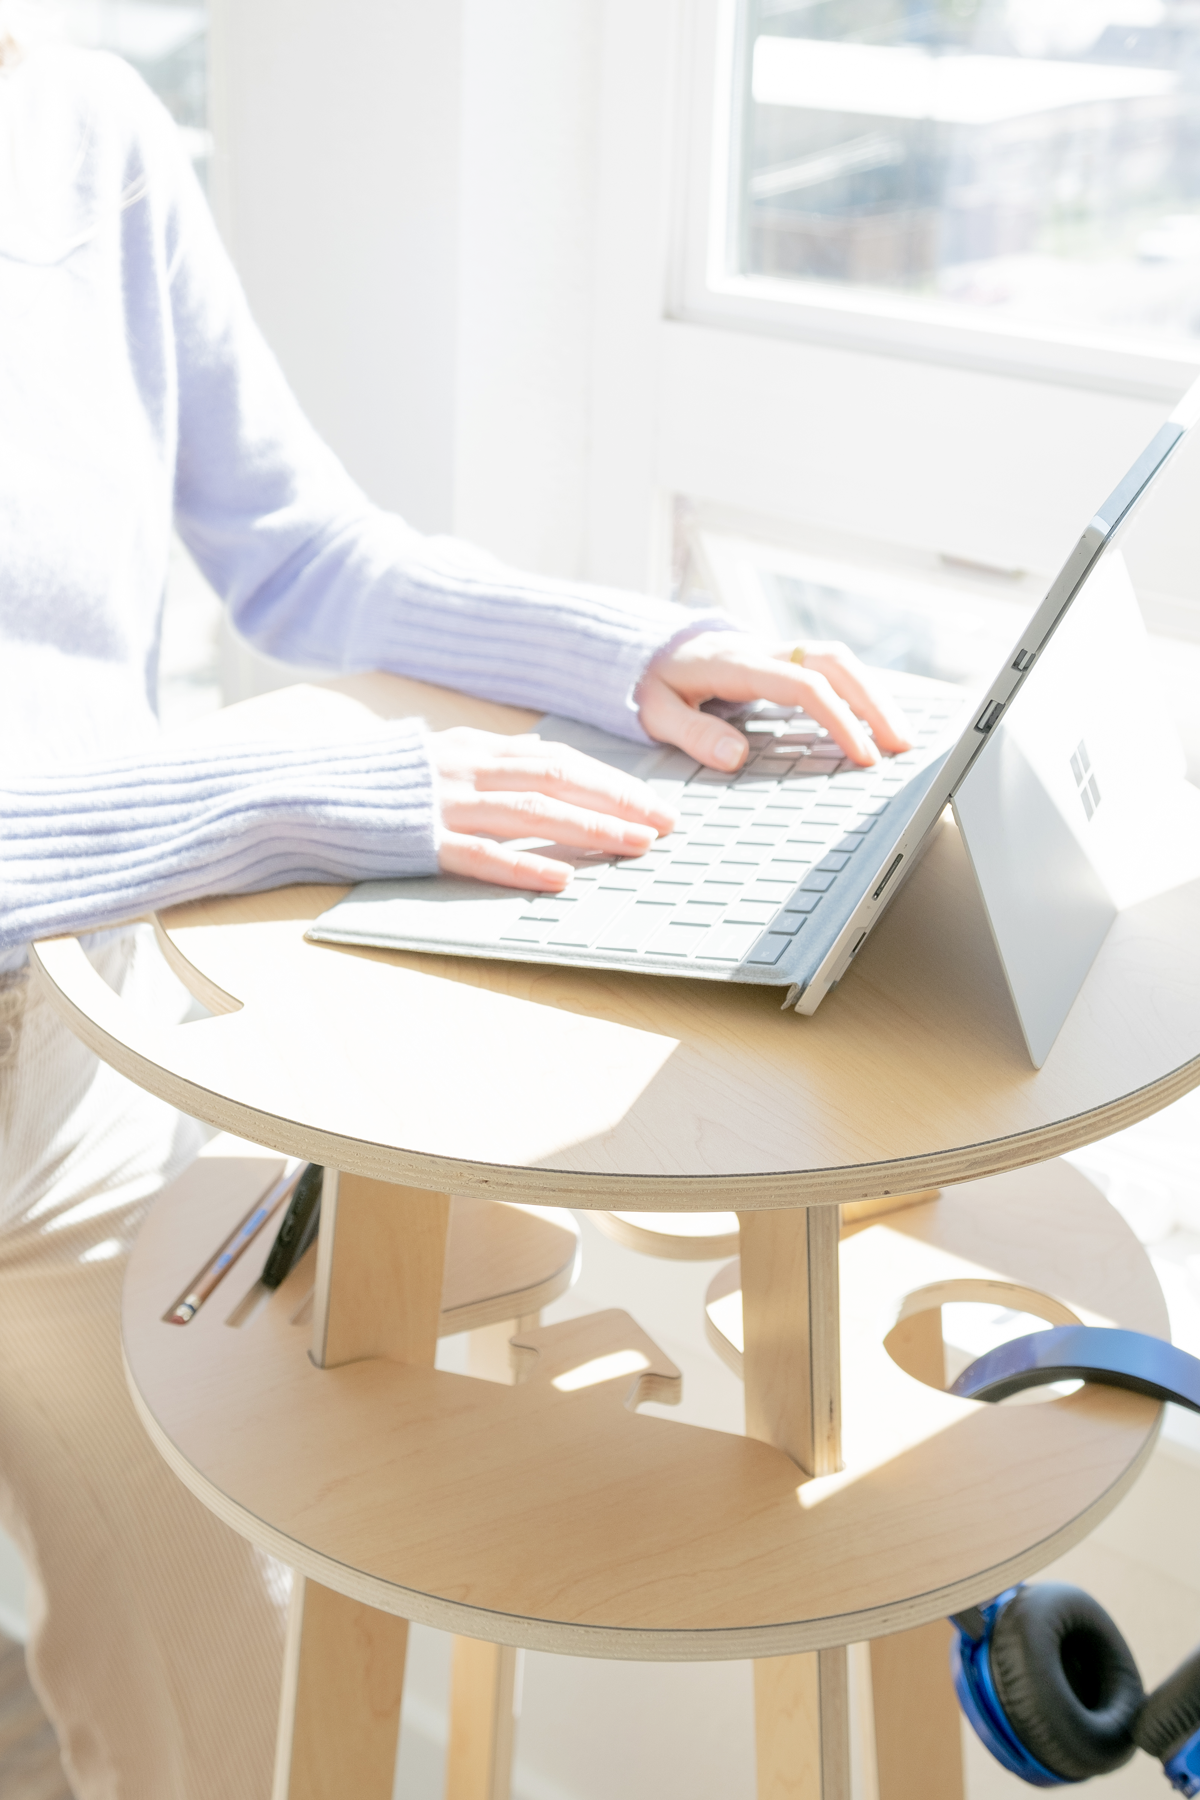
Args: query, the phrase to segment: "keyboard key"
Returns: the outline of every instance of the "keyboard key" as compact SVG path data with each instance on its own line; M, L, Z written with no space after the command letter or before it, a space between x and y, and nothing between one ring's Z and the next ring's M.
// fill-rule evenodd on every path
M631 951L641 949L650 938L668 920L671 909L669 905L639 899L626 907L614 923L601 930L594 940L595 948L602 950Z
M636 873L644 871L656 873L668 862L670 853L666 850L655 847L640 856L623 858L614 867Z
M848 857L861 846L862 839L854 835L847 835L838 840L834 847L834 852Z
M699 960L730 963L740 963L751 950L761 935L761 925L736 926L721 924L708 933L703 940L698 955Z
M650 884L647 895L648 899L682 900L690 890L700 879L701 871L689 872L673 866L665 875L655 878Z
M791 937L772 932L765 937L745 960L752 965L772 965L778 962L784 951L791 946Z
M690 779L685 788L684 793L691 789L702 788L727 787L736 780L736 773L728 773L707 769L702 769Z
M801 891L788 900L785 907L783 917L788 917L794 914L801 914L806 916L812 912L820 902L822 896L818 893L808 893Z
M796 874L790 874L786 877L777 879L767 876L761 876L744 890L744 894L738 899L772 901L776 906L785 903L797 889L799 885Z
M802 885L802 891L810 893L825 893L833 885L834 875L814 872L807 877Z
M508 931L502 934L499 941L539 945L543 944L551 928L549 923L536 920L520 920Z
M747 924L755 924L761 929L771 923L780 909L778 900L772 899L740 899L731 905L725 915L723 922L730 925Z
M872 829L875 822L874 816L866 816L847 822L846 831L855 835L860 838Z
M668 874L680 869L697 880L702 879L706 870L720 860L721 852L715 849L706 850L691 850L686 854L675 859L669 867Z
M806 922L806 915L790 911L783 911L772 922L772 932L792 936L800 930Z
M822 860L817 866L817 871L823 873L838 874L845 868L849 860L847 855L832 853Z
M645 947L647 955L695 957L711 926L707 920L671 919L653 936Z
M627 897L642 891L649 885L651 878L649 871L630 871L614 868L611 874L601 879L596 885L598 891L608 893L617 892L624 893Z

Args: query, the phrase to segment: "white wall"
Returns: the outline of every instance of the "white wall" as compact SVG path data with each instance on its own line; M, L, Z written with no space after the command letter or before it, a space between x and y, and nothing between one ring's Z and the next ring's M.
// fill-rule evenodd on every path
M603 9L590 0L392 0L345 0L336 10L311 0L213 0L214 205L258 317L309 414L373 497L430 531L455 530L524 565L567 576L586 573L586 495L594 292L598 71Z
M589 376L594 297L593 256L597 131L596 65L600 47L599 10L585 0L465 0L463 37L462 148L454 521L456 530L518 564L565 576L585 573L585 484L589 447Z
M212 0L213 203L259 320L310 415L377 502L406 512L423 530L447 530L453 517L461 140L462 8L446 0L433 6L418 0L340 0L336 8L315 0Z

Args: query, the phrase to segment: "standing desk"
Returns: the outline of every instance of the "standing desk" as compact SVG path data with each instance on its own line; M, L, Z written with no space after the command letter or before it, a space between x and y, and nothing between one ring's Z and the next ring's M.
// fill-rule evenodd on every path
M406 1626L414 1618L476 1642L639 1660L755 1659L759 1800L849 1793L848 1645L871 1639L880 1800L962 1792L941 1618L1043 1566L1082 1537L1127 1491L1151 1452L1162 1409L1142 1396L1092 1387L1042 1405L989 1407L941 1392L939 1306L954 1298L990 1298L1040 1313L1167 1334L1166 1308L1143 1251L1095 1189L1051 1158L1146 1116L1200 1082L1200 892L1184 888L1119 918L1044 1069L1029 1066L961 844L947 825L836 993L812 1020L779 1013L768 990L664 978L312 945L303 930L343 889L307 887L173 908L157 925L165 954L211 1017L169 1028L136 1015L101 981L74 938L43 943L34 954L57 1005L87 1044L137 1082L211 1124L339 1171L321 1225L309 1327L296 1329L283 1301L247 1331L226 1331L217 1312L180 1329L162 1321L192 1269L135 1253L127 1286L123 1339L134 1402L167 1463L222 1519L298 1570L281 1718L277 1797L388 1793L356 1757L395 1730ZM642 1350L642 1374L567 1393L554 1386L566 1353L551 1335L522 1352L535 1377L511 1388L433 1369L451 1193L617 1212L737 1211L741 1269L710 1300L710 1318L745 1380L746 1436L701 1429L634 1411L678 1377L632 1323L604 1342ZM531 717L384 676L342 684L374 711L521 731ZM839 1205L948 1186L956 1193L839 1231ZM911 1721L924 1705L934 1709L916 1755Z

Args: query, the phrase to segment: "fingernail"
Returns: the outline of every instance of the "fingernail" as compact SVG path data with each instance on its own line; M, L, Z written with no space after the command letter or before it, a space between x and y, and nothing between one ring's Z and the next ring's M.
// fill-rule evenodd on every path
M721 768L732 770L738 766L742 760L743 746L740 738L724 737L714 747L714 759Z

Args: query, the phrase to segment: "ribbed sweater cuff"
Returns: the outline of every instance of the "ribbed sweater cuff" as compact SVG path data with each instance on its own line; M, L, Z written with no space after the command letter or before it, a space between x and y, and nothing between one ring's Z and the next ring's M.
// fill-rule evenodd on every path
M147 910L215 894L256 891L295 882L392 878L433 873L437 865L433 775L424 727L417 721L386 722L355 740L165 746L88 769L0 781L0 954L41 936L113 925Z
M636 691L651 659L668 645L700 631L736 629L724 615L620 591L518 574L468 545L445 539L418 539L396 520L379 521L378 555L387 544L393 559L366 588L352 648L353 666L383 667L480 697L573 718L638 742L650 742L638 719Z

